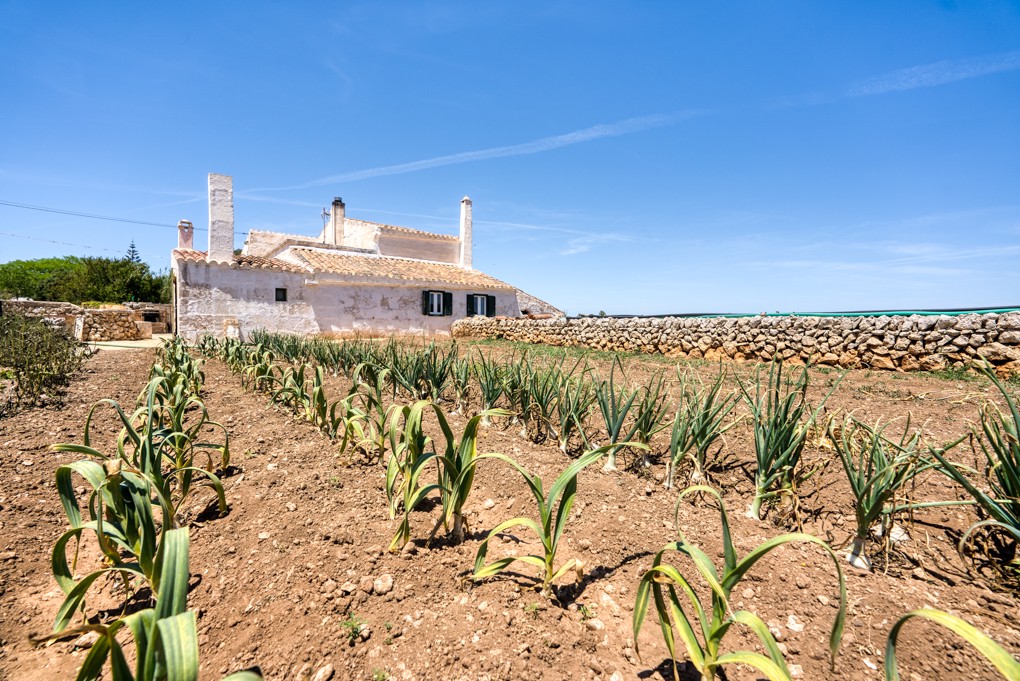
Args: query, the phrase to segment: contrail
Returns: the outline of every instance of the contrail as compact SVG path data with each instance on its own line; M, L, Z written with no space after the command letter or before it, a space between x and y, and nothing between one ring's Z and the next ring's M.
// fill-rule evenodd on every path
M518 144L458 153L405 163L353 171L321 178L293 186L260 188L249 191L255 192L295 190L385 176L414 172L437 167L498 158L533 154L604 138L624 135L669 125L708 113L704 110L687 110L663 114L656 114L632 118L614 123L596 125L588 128Z
M961 60L946 60L912 67L899 70L857 83L846 90L844 95L848 97L868 96L926 87L934 87L952 82L1020 69L1020 50Z

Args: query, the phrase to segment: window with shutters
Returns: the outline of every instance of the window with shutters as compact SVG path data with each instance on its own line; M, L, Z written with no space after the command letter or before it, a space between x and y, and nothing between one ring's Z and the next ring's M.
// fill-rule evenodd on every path
M495 296L483 294L467 294L467 316L486 316L491 317L495 316Z
M427 290L422 292L422 314L429 316L448 316L452 314L452 293L444 291Z

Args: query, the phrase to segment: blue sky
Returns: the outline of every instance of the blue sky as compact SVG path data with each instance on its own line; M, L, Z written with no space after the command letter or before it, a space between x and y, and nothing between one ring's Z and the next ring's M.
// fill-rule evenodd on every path
M238 247L250 227L311 234L321 230L320 210L341 195L353 217L455 234L461 196L474 199L474 266L576 313L742 312L977 307L1020 304L1020 6L1015 2L862 2L676 3L672 2L156 3L0 2L0 201L172 225L182 218L207 226L206 174L216 171L234 176ZM177 234L169 227L103 221L0 205L0 261L56 255L120 255L132 239L153 268L166 269Z

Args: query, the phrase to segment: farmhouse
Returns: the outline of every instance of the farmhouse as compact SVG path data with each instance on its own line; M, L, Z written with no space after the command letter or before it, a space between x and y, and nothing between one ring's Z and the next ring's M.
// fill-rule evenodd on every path
M472 201L466 197L461 202L459 236L445 235L348 218L341 198L333 199L328 220L318 237L251 230L240 253L235 255L232 177L209 174L209 238L207 251L194 250L194 224L184 220L178 224L179 246L172 251L171 266L174 285L174 324L178 334L191 341L204 334L243 338L256 329L303 334L332 333L449 333L453 321L473 315L515 317L524 314L563 314L550 305L472 267Z

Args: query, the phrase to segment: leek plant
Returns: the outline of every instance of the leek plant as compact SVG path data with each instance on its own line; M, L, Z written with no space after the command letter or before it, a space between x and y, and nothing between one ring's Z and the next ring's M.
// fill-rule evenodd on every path
M665 483L666 489L672 489L676 471L685 458L689 458L692 465L690 480L694 485L708 480L708 473L721 465L722 442L713 452L713 446L725 433L740 421L734 420L724 426L725 420L738 402L737 393L731 393L720 398L719 394L726 374L721 370L713 382L707 386L694 372L684 372L677 366L680 394L680 402L672 426L670 440L670 454Z
M477 462L492 455L479 455L477 451L477 432L482 418L486 416L507 416L510 412L498 410L477 414L469 420L458 441L440 406L433 402L423 400L402 408L391 420L389 434L392 453L387 465L385 488L390 507L391 519L402 509L403 516L390 546L391 551L400 550L410 539L410 514L432 492L439 490L442 512L429 537L430 542L441 526L445 527L453 542L460 543L465 539L466 525L463 508L472 488ZM423 415L430 409L434 412L445 441L444 453L437 454L433 440L424 433L422 423ZM438 484L422 484L422 478L429 464L434 462L438 470Z
M310 405L310 397L307 388L307 381L306 374L313 368L309 365L303 363L295 367L287 367L280 375L273 378L274 389L271 394L271 401L282 405L295 413L308 412Z
M386 392L391 374L390 369L366 362L355 367L352 376L353 383L351 392L360 403L359 410L363 415L362 440L356 444L371 458L381 462L385 455L389 428L388 424L392 413L399 410L396 405L386 405Z
M561 366L562 360L547 367L531 370L527 388L530 394L530 420L533 425L531 435L531 439L536 443L544 442L552 430L552 424L566 377Z
M154 606L125 615L108 624L87 624L72 629L60 628L42 641L48 641L92 631L100 636L86 654L76 677L77 681L99 681L108 662L112 678L118 681L197 681L199 676L199 652L196 614L187 609L189 574L189 541L187 528L167 531L162 544L160 569L162 589L156 597ZM135 663L133 673L117 634L125 628L131 633L135 646ZM263 677L255 671L242 671L227 676L223 681L257 681Z
M636 653L639 634L653 599L660 629L673 664L673 678L681 678L677 665L677 637L685 647L690 660L704 681L713 681L726 665L741 664L752 667L772 681L790 681L791 675L779 646L767 626L757 614L746 610L733 611L730 606L731 594L755 563L775 548L792 542L808 542L821 546L833 560L839 581L840 601L829 639L830 657L834 665L844 628L846 612L846 586L838 559L826 543L813 536L800 533L784 534L764 542L742 558L738 558L731 536L726 509L720 494L714 488L699 485L686 488L679 496L677 504L677 525L679 529L679 505L688 494L701 493L715 497L720 511L723 546L723 566L720 572L708 554L680 533L680 540L669 544L656 554L651 568L642 577L638 586L633 614L633 633ZM722 652L723 639L733 625L741 625L749 629L765 648L767 655L749 651ZM710 603L706 606L696 593L688 576L677 567L663 561L667 551L675 551L690 558L696 570L710 589ZM690 609L684 607L679 592L686 597Z
M1002 396L1007 406L1006 413L990 403L984 405L980 414L981 432L975 435L987 463L986 475L989 492L979 489L967 474L976 472L946 459L943 452L932 450L931 454L940 462L939 470L965 488L987 517L970 527L961 538L958 548L963 554L977 531L984 531L1001 543L993 560L1009 573L1020 577L1020 472L1020 412L1015 398L1010 395L989 364L986 362L978 365L979 369L989 377Z
M518 463L505 455L496 453L485 455L485 458L496 458L509 464L522 474L537 503L539 520L525 517L518 517L500 523L490 531L477 550L473 575L476 582L499 574L518 561L538 567L541 571L541 594L548 598L553 596L553 582L572 571L579 583L583 576L583 562L572 557L557 568L555 562L559 545L577 493L577 476L583 469L599 460L613 448L610 444L584 454L564 469L550 487L548 493L544 492L542 479L531 474ZM532 530L542 542L542 555L536 554L501 558L486 564L489 543L493 538L515 527L521 527ZM628 445L644 449L639 443L622 443L618 446Z
M198 422L186 427L182 419L184 411L180 406L175 410L161 409L157 400L160 378L151 380L146 391L145 404L129 417L115 400L105 399L98 402L88 412L84 428L82 444L61 443L51 446L56 451L73 452L95 458L105 463L116 462L149 481L168 505L164 522L174 527L178 525L176 514L196 487L208 486L215 492L221 515L228 511L222 483L212 471L197 465L195 459L197 452L206 449L214 449L220 452L222 465L229 463L227 440L221 445L196 441L202 428L211 424L222 427L208 420L203 404L200 410ZM91 434L92 422L98 408L105 405L112 406L123 426L117 440L116 452L109 456L91 446ZM195 475L205 477L203 485L195 485ZM172 418L164 421L169 412Z
M654 435L666 428L666 416L668 409L668 394L665 388L665 378L661 372L651 376L647 385L641 389L641 400L637 403L634 414L634 429L633 436L636 441L647 446ZM646 468L650 466L646 449L642 453L642 466Z
M170 502L143 476L123 469L119 460L108 461L107 468L95 461L83 460L59 467L56 472L56 483L61 503L71 526L58 539L52 551L51 566L55 580L65 594L65 599L58 611L54 626L55 633L64 630L75 613L83 607L89 589L97 579L111 573L120 577L128 591L132 579L139 579L150 587L157 598L162 590L162 565L164 561L164 541L172 525L167 519L172 512ZM85 534L95 535L105 566L76 580L74 576L79 548ZM83 519L74 488L73 474L81 475L91 488L87 505L89 520ZM67 559L67 547L73 539L75 546L74 558L70 564ZM157 523L150 498L154 498L161 513L161 521Z
M615 370L618 366L622 371L622 366L617 356L611 368L609 379L597 382L595 386L595 397L606 428L609 441L608 455L603 469L607 471L617 471L616 455L623 447L622 442L632 440L637 430L637 426L633 424L625 432L624 425L641 390L630 390L625 387L618 387L615 380Z
M439 466L439 487L443 512L440 519L432 531L430 539L435 535L441 524L456 543L464 542L466 526L463 508L472 488L477 463L483 458L490 458L486 455L479 455L477 451L477 440L478 428L482 419L488 416L509 416L509 412L501 409L490 410L473 416L466 425L459 440L456 439L441 408L436 403L425 403L433 409L445 440L445 448L443 454L438 456L436 460Z
M784 495L795 495L795 484L812 475L802 475L799 468L809 429L814 425L827 400L842 379L842 374L834 383L815 409L810 412L806 399L809 380L808 367L804 366L799 377L795 381L783 375L782 361L772 361L764 390L760 378L760 367L755 372L753 396L744 381L739 382L740 390L752 414L756 457L755 478L755 494L748 513L749 517L760 519L760 508L764 501Z
M453 377L453 372L457 356L457 349L455 344L446 352L437 347L433 341L421 352L421 374L418 380L418 391L417 398L437 402L444 398Z
M503 385L503 391L510 414L510 424L521 423L520 437L527 438L528 423L532 416L532 399L531 384L533 380L533 370L526 351L518 362L512 359L503 369L502 373Z
M473 366L470 360L458 357L454 361L451 370L451 384L453 392L454 409L454 413L459 414L463 414L471 394L471 382L473 371Z
M561 392L556 402L556 424L555 433L561 452L567 453L572 435L576 432L580 437L583 443L587 446L587 436L585 432L585 424L595 400L595 391L592 382L586 378L587 369L579 375L570 377L565 377L561 385Z
M485 355L479 351L479 359L474 365L474 373L478 384L482 410L486 411L496 408L498 403L504 392L503 367L489 355ZM486 426L490 425L490 418L483 418L482 425Z
M870 531L876 523L881 522L882 536L889 536L892 511L916 506L891 508L896 495L917 476L938 465L920 456L921 431L911 432L908 417L902 436L896 441L886 438L884 432L887 426L868 427L849 414L839 428L830 423L828 433L845 471L853 494L856 519L856 532L846 559L855 568L871 570L871 562L865 550Z
M422 480L430 462L437 457L432 439L426 435L422 426L423 412L431 404L426 401L419 401L412 405L395 408L388 424L387 432L390 443L390 456L387 462L385 482L385 490L389 504L390 518L394 519L402 510L402 518L389 547L390 552L398 551L411 539L410 515L429 494L441 488L439 483L424 484Z
M271 351L256 345L252 350L250 361L241 371L241 381L243 389L257 391L267 391L276 379L280 377L280 373L276 366L276 355Z
M1006 681L1020 681L1020 663L993 640L961 618L936 609L922 608L905 614L894 624L887 638L884 668L886 681L899 681L898 664L896 656L896 648L898 636L904 624L912 618L920 618L928 620L948 629L962 638L972 646L1001 673Z

